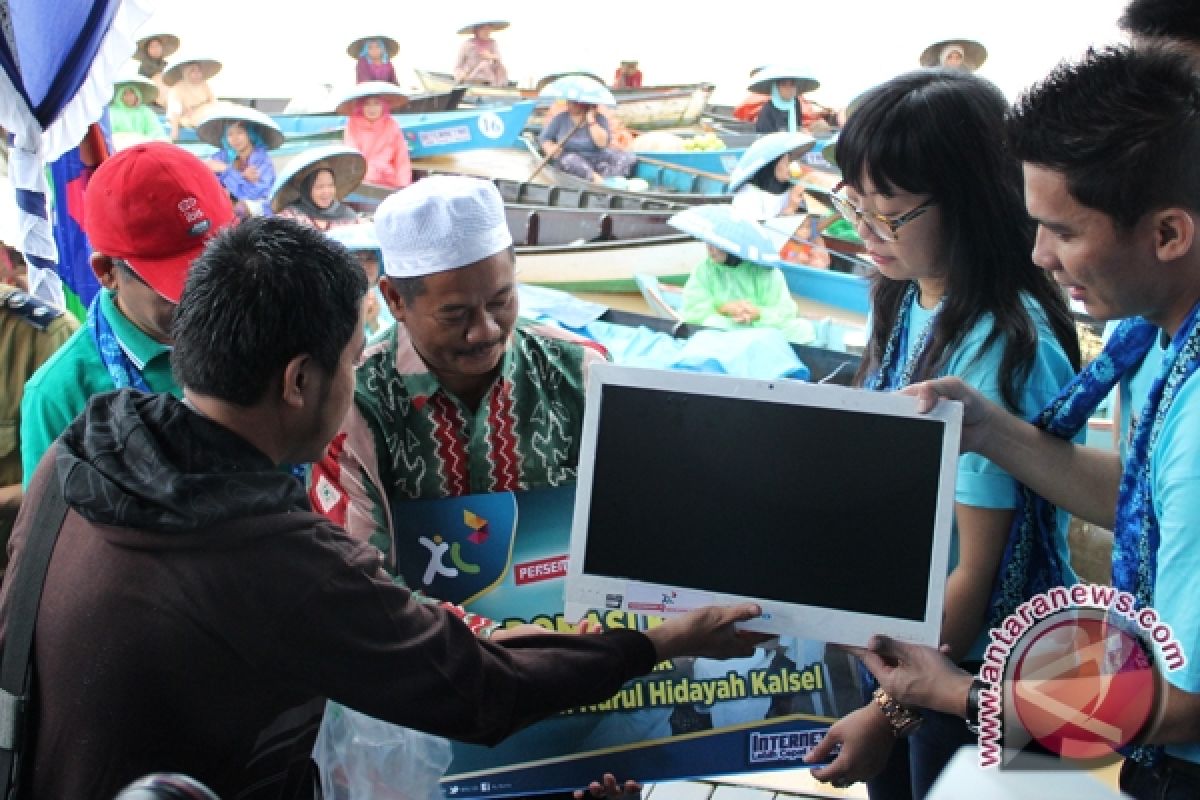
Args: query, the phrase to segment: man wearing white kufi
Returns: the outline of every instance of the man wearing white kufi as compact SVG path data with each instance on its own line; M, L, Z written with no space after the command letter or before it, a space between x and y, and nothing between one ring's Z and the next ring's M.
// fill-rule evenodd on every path
M603 357L599 352L539 326L518 326L514 252L501 197L490 181L454 176L424 178L383 201L374 220L386 272L380 288L398 324L366 351L358 372L354 406L323 460L314 466L310 487L312 505L355 537L381 548L389 571L399 576L392 521L405 501L544 487L576 480L587 366ZM468 623L483 634L491 631L492 622L468 616Z

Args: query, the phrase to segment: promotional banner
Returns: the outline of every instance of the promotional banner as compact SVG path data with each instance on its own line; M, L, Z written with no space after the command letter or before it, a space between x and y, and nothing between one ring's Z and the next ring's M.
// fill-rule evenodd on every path
M493 797L579 788L607 772L647 782L793 767L820 741L832 721L862 705L863 698L853 660L844 652L817 642L783 638L737 660L677 659L659 664L651 674L627 683L616 695L596 705L572 709L525 729L493 748L458 744L442 787L449 798ZM574 499L574 486L519 493L482 494L440 500L407 502L396 520L399 567L408 585L511 626L530 622L559 632L575 629L563 616L563 588ZM645 630L661 620L621 611L594 609L587 618L603 627ZM797 564L797 580L803 580L802 565Z

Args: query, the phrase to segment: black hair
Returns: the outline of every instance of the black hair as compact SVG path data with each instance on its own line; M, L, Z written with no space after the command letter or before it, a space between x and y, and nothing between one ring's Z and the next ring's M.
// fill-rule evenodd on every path
M775 169L781 155L767 163L754 173L748 182L767 192L778 195L791 189L791 182L786 180L781 181L776 176Z
M1118 21L1119 27L1135 36L1187 41L1196 44L1200 44L1200 6L1193 0L1132 0Z
M1109 47L1099 51L1091 50L1076 64L1061 63L1042 81L1024 92L1008 115L1007 132L1014 153L1020 160L1063 173L1071 196L1081 204L1110 216L1119 229L1129 230L1147 213L1176 205L1200 212L1200 81L1183 55L1162 48Z
M180 386L244 407L258 403L288 362L298 355L309 354L320 368L332 373L359 324L361 302L368 288L364 271L349 251L314 228L279 217L251 217L214 237L191 268L172 327L174 346L170 361Z
M423 276L402 278L392 277L387 277L388 283L401 297L404 301L406 305L411 305L417 297L425 293L426 287Z
M891 195L898 190L929 195L941 212L940 262L945 268L945 297L928 346L914 374L915 381L935 376L963 337L981 320L990 315L992 322L983 350L999 343L1003 348L998 375L1001 397L1010 410L1019 411L1020 387L1035 361L1038 334L1025 299L1032 298L1043 308L1051 329L1076 368L1080 357L1076 330L1061 290L1031 261L1035 228L1023 205L1020 165L1004 147L1003 124L1007 103L1000 90L983 78L960 70L934 68L905 73L867 92L838 138L836 157L848 184L860 190L867 178L878 192ZM860 384L879 366L890 333L899 316L908 281L890 280L877 273L872 280L872 327L867 349L855 381Z

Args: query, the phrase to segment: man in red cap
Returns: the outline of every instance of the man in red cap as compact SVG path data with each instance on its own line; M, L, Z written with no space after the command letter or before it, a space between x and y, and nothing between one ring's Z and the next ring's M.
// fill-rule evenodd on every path
M187 152L167 143L145 143L125 150L103 163L92 176L86 191L84 229L95 250L90 262L103 288L90 304L85 324L28 380L21 406L21 457L26 486L44 452L85 406L91 395L127 387L182 396L169 368L170 326L190 265L213 235L235 220L229 197L206 164Z

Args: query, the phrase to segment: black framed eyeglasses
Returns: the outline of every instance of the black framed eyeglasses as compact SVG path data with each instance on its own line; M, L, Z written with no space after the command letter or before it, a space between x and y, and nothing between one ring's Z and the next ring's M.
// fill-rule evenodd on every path
M846 186L844 181L838 183L829 194L835 210L849 222L857 227L860 222L875 236L885 242L895 242L899 240L898 231L905 225L918 218L937 203L932 198L907 212L898 215L888 216L857 208L840 192Z

